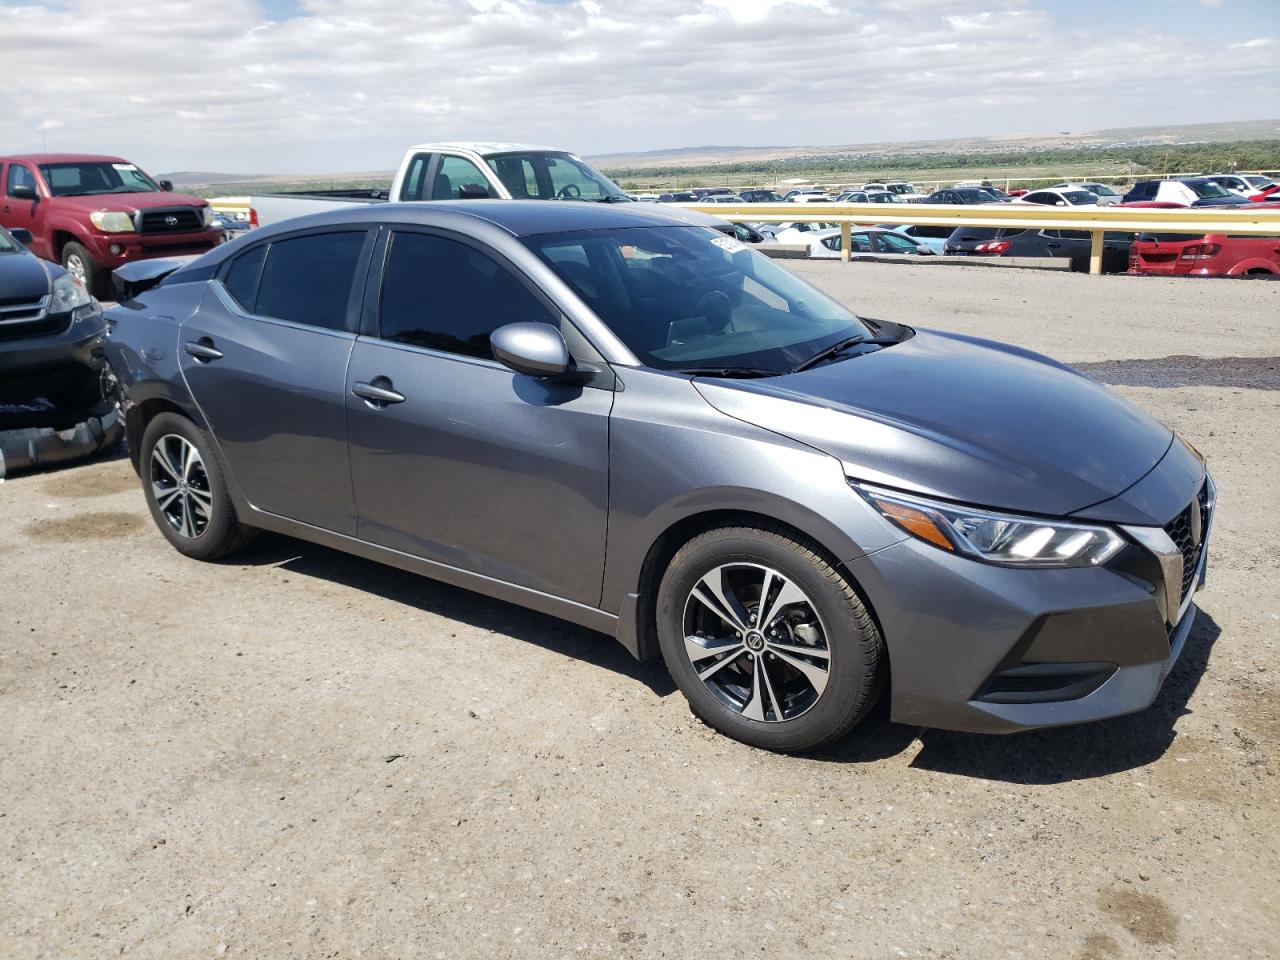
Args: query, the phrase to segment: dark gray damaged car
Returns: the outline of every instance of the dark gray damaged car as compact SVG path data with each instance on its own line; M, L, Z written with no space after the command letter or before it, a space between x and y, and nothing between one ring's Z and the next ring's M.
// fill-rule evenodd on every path
M1059 363L1006 345L859 317L737 241L645 205L466 201L341 210L260 229L187 264L139 264L122 270L105 351L120 386L132 453L157 527L182 554L205 560L227 555L261 528L311 540L562 617L612 635L641 659L661 655L695 713L728 736L769 749L808 750L847 733L883 692L900 722L998 733L1099 719L1147 708L1179 654L1196 613L1191 598L1204 577L1215 489L1197 452L1145 413Z

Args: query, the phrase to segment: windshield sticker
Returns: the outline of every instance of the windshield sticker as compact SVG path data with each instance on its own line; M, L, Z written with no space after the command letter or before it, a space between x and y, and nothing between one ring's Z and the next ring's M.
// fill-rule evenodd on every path
M118 171L135 171L138 169L136 165L129 163L112 163L112 168Z
M735 253L747 248L735 238L726 236L720 236L712 240L712 243L730 253Z

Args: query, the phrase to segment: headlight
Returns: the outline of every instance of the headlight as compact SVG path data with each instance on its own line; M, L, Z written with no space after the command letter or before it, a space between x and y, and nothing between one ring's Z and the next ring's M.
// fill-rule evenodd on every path
M214 221L214 212L210 206L206 205L199 208L199 213L203 226L207 228L213 225Z
M63 274L55 279L53 284L49 312L53 314L61 314L93 305L92 297L81 282L69 274Z
M946 551L964 554L985 562L1013 566L1087 567L1101 564L1116 554L1126 543L1119 534L1107 527L1003 514L959 506L855 484L855 488L884 516L914 536Z
M132 217L129 213L108 211L95 211L90 213L90 221L95 227L103 232L112 233L133 232L136 228Z

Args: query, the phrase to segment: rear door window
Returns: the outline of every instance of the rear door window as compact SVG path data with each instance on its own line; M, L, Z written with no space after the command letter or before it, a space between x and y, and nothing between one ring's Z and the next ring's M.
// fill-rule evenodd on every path
M382 286L379 333L382 339L470 357L492 359L489 335L500 326L518 322L537 322L558 324L558 320L510 270L485 253L459 241L436 235L399 231L392 236Z
M478 167L468 159L457 156L442 155L434 179L431 198L435 200L458 199L462 197L464 188L477 193L482 190L484 196L492 196L487 179Z
M368 232L360 230L310 234L272 242L268 248L255 301L254 314L332 330L347 330L355 278Z

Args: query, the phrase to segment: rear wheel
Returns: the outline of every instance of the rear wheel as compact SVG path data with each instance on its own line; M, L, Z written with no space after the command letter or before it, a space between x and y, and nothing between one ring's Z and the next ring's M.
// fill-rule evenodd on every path
M830 742L846 734L873 705L881 687L882 642L878 630L851 585L822 554L787 531L765 527L716 528L693 539L675 555L659 587L657 613L660 647L669 670L697 716L726 735L761 748L803 752Z
M62 252L62 264L67 271L82 282L91 294L100 298L107 298L110 294L109 283L110 271L96 263L83 245L73 241L66 244Z
M162 533L179 552L194 559L214 560L238 550L251 540L254 532L239 523L227 490L221 467L208 436L189 420L175 413L164 413L155 417L144 431L139 459L141 478L152 518Z

